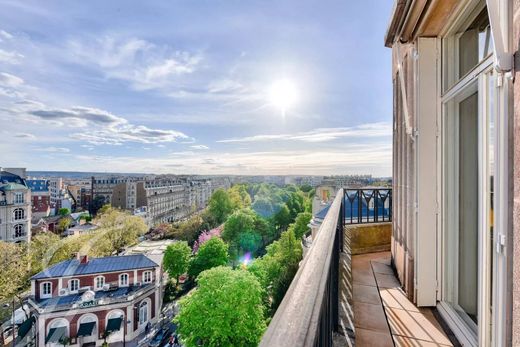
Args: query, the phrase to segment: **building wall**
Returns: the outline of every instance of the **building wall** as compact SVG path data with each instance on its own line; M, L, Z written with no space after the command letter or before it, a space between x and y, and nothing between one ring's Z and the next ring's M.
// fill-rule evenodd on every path
M0 240L10 242L30 241L31 231L31 218L32 214L31 209L31 195L30 190L27 188L23 190L9 191L6 192L6 203L0 205ZM15 237L14 227L19 224L23 225L25 235L18 238ZM24 210L24 218L20 220L14 220L14 210L20 208ZM23 203L15 204L14 199L15 193L24 193L24 199Z
M520 0L513 0L513 51L516 52L515 57L515 65L516 69L513 90L513 126L511 128L513 156L512 161L512 180L513 201L511 201L512 211L512 224L513 251L512 278L513 285L512 292L513 301L512 322L512 346L520 346L520 68L520 56L519 52L520 46Z

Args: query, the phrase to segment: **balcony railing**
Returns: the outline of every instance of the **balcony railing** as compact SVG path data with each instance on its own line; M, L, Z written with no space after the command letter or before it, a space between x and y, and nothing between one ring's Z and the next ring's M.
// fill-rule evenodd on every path
M339 271L341 253L344 245L343 234L345 193L342 188L337 194L324 220L308 253L303 260L287 292L263 337L260 346L266 347L289 346L295 347L304 346L332 346L333 334L339 330ZM350 257L341 257L342 261L350 262ZM349 247L345 247L345 251L349 252ZM351 300L347 298L347 305Z
M345 217L345 223L350 224L389 222L392 220L392 188L374 188L352 189L348 189L344 189Z

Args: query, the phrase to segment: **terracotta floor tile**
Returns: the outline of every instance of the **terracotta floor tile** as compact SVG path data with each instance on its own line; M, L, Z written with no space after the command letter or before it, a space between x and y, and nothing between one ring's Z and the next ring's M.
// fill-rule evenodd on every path
M381 305L377 305L364 303L360 302L354 302L354 324L356 328L360 327L358 328L383 332L389 332L388 324L386 318L384 311Z
M373 272L378 273L389 274L394 275L394 272L391 266L373 260L371 263Z
M392 275L379 273L375 273L375 275L378 287L383 288L399 288L401 287L400 283L397 279L392 273Z
M379 288L379 292L384 306L394 308L407 310L417 312L421 311L411 302L410 302L401 288Z
M454 346L452 344L446 345L447 344L442 344L426 341L401 336L393 335L394 342L396 347L450 347Z
M439 344L450 345L450 341L437 323L430 320L431 318L420 312L414 312L387 307L386 312L391 330L392 334L416 339Z
M376 281L373 274L371 270L360 270L356 268L355 267L352 271L352 273L353 283L371 286L376 286Z
M369 286L357 284L353 284L353 302L360 302L378 305L381 305L381 301L377 287L373 286Z
M357 347L394 347L390 333L385 333L367 330L360 328L356 328L355 345Z

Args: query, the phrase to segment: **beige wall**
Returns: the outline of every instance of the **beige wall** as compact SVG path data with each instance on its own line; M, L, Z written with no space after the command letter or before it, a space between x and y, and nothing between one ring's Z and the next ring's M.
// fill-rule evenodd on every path
M513 91L514 97L514 111L512 133L513 131L513 163L512 167L513 203L512 219L513 225L513 264L512 269L513 291L512 337L512 346L520 346L520 68L520 57L518 53L520 46L520 0L513 0L514 9L513 16L513 46L515 53L515 64L516 70Z

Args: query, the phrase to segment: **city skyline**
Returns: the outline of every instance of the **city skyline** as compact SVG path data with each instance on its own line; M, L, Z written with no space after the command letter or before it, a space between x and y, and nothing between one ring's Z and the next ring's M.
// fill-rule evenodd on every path
M191 3L175 1L175 6L165 6L158 3L137 4L92 2L75 4L1 1L5 10L0 16L0 108L3 166L43 170L193 174L279 174L292 175L370 174L377 176L391 176L392 90L390 75L390 51L383 47L380 33L384 32L392 4L373 1L358 3L329 2L326 7L306 2ZM352 33L364 32L363 38ZM378 6L378 11L367 10Z

